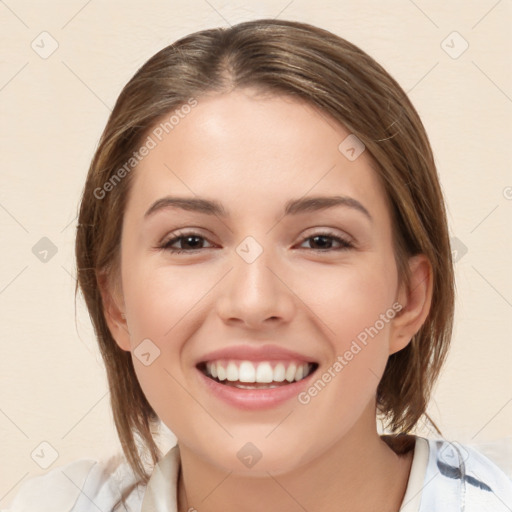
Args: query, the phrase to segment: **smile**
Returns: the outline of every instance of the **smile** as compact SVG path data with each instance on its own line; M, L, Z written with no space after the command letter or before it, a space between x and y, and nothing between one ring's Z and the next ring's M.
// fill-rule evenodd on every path
M303 380L316 370L319 364L312 362L305 363L302 361L257 361L226 359L210 361L199 363L197 367L202 373L211 379L223 385L235 387L241 389L267 389L284 386Z

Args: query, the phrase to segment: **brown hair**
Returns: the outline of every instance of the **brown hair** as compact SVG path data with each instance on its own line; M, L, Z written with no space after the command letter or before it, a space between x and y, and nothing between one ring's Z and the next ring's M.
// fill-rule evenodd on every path
M432 266L433 290L431 308L423 325L405 348L391 355L377 390L378 411L388 422L386 427L396 434L409 432L426 412L431 390L446 357L452 331L455 286L445 207L431 148L421 120L402 88L380 65L362 50L331 32L303 23L270 19L260 19L225 28L208 29L186 36L152 56L124 87L109 118L90 166L80 207L76 243L78 282L86 301L106 367L115 424L125 454L135 474L146 484L149 477L144 469L136 438L140 437L144 454L150 454L153 465L162 457L151 433L160 421L143 393L135 374L130 353L119 348L107 327L99 286L100 275L117 276L123 216L133 174L127 171L114 183L113 178L132 156L156 121L204 94L225 92L248 86L275 94L285 94L307 102L337 121L362 141L373 159L391 206L395 256L400 279L409 284L407 257L421 253L427 256ZM106 194L106 182L113 183Z

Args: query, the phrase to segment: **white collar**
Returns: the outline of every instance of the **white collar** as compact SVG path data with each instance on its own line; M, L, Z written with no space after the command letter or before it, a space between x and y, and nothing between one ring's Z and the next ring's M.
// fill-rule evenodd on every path
M177 512L177 502L178 476L181 464L179 446L175 444L157 464L154 469L146 488L141 508L141 512Z
M418 512L420 509L420 505L428 461L430 448L428 440L422 437L416 436L413 459L407 486L406 490L399 512Z

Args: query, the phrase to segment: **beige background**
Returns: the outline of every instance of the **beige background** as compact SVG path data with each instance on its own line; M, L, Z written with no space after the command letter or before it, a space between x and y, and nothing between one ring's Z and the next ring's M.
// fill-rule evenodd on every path
M86 170L110 110L123 85L150 56L179 37L198 30L263 17L276 17L309 22L330 30L360 46L383 64L407 91L423 119L430 136L446 196L454 248L458 248L456 325L453 346L429 409L447 439L478 446L512 475L512 281L510 269L512 209L511 136L512 103L511 54L511 0L451 1L321 1L281 0L224 2L220 0L168 1L84 0L36 2L9 0L0 3L1 58L0 62L1 154L0 222L2 251L0 270L1 353L0 364L0 506L7 506L23 480L46 471L37 464L51 461L52 449L59 454L48 470L81 457L103 458L120 449L112 423L105 375L83 302L78 301L76 325L73 295L75 282L73 247L77 206ZM58 252L43 263L31 250L44 236L51 240ZM50 50L54 40L59 46L47 59L39 55ZM168 447L173 438L171 434L161 442Z

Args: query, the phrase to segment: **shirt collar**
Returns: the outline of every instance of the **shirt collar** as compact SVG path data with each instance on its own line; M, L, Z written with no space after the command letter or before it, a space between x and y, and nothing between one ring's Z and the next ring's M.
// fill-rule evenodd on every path
M141 512L177 512L177 500L178 478L181 462L179 447L180 446L176 445L167 452L167 453L156 465L149 480L145 491L141 509Z

